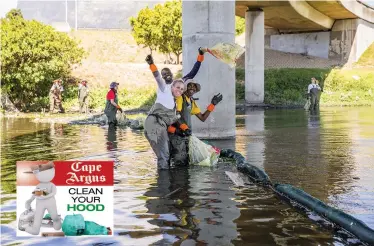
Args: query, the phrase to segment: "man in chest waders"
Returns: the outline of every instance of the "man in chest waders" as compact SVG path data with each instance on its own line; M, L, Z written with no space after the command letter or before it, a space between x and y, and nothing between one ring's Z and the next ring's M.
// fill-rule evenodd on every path
M313 76L313 78L311 78L311 84L309 84L308 89L308 94L310 98L311 101L310 110L317 110L319 106L319 98L320 90L321 90L320 86L316 84L316 80Z
M176 98L176 107L177 113L181 114L181 117L177 124L172 125L177 128L179 123L179 128L184 129L188 134L183 135L179 134L175 134L169 133L170 142L171 146L171 160L174 165L179 166L187 166L189 163L188 153L189 137L191 134L191 115L195 115L200 121L205 122L205 121L218 103L222 100L222 96L220 93L216 95L212 98L211 103L207 108L207 110L202 114L200 109L197 105L193 96L193 95L201 90L200 84L191 79L186 80L187 89L181 97Z
M115 82L112 82L110 85L110 89L107 94L106 99L106 104L104 112L106 115L108 119L108 122L109 128L114 128L117 124L116 114L118 109L121 113L123 112L121 108L118 104L118 99L117 95L118 87L119 83Z
M161 70L161 75L159 72L153 61L152 55L147 55L146 62L149 64L158 86L156 102L151 109L144 123L145 135L157 157L157 163L158 169L170 169L170 164L169 139L168 132L172 132L175 134L185 135L186 133L181 129L170 126L177 121L181 117L176 114L175 105L175 98L181 96L184 90L184 81L189 78L193 78L197 73L203 60L204 56L203 57L204 52L200 47L197 61L190 73L189 73L181 79L173 81L173 75L168 67Z

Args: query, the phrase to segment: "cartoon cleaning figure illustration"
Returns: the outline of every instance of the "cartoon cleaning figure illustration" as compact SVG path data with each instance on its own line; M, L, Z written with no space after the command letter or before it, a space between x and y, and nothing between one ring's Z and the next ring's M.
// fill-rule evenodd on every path
M55 198L56 192L56 186L51 181L55 175L55 167L53 162L49 162L49 163L41 165L36 165L31 167L32 171L40 183L37 186L32 195L30 199L26 201L25 206L28 212L30 211L29 215L34 215L33 222L34 223L23 226L19 226L19 228L33 235L38 235L40 231L45 210L47 210L53 222L53 228L56 230L60 230L62 225L61 224L61 220L57 212L57 207ZM36 198L35 213L31 208L31 204Z

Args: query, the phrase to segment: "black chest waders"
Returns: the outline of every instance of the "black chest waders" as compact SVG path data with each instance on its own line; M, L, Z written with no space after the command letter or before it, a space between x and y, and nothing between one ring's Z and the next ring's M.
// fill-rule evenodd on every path
M111 128L111 126L115 126L117 125L117 121L116 117L117 109L115 106L111 104L111 101L107 99L106 102L106 106L104 112L106 115L108 119L108 124ZM117 93L115 93L114 103L115 102L118 106L118 100Z
M176 166L188 166L189 164L188 148L189 142L189 137L187 136L180 136L176 134L169 134L171 149L171 162ZM182 95L183 99L183 101L181 113L181 121L186 124L190 129L191 127L191 113L193 101L194 100L190 99L190 103L188 103L184 95Z

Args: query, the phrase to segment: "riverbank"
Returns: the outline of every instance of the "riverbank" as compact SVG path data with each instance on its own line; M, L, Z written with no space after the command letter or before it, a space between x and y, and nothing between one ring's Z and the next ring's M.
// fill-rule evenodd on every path
M269 69L265 70L265 91L264 104L260 105L253 105L254 107L271 108L302 108L306 101L307 88L311 77L317 77L323 90L320 103L321 107L328 106L374 106L374 69L366 68L338 69L340 68L330 69L285 68L280 69ZM121 84L118 95L119 101L119 105L129 114L146 113L154 103L156 96L156 87L153 80L140 85L135 85L127 83ZM105 106L105 97L108 90L105 86L97 84L90 85L89 105L91 112L97 113L101 113ZM236 96L237 108L243 108L245 106L245 70L241 68L236 68ZM67 112L78 112L78 99L75 97L76 93L70 93L63 99L63 106ZM48 104L43 107L48 109ZM38 111L43 111L39 107ZM52 115L47 117L56 117Z

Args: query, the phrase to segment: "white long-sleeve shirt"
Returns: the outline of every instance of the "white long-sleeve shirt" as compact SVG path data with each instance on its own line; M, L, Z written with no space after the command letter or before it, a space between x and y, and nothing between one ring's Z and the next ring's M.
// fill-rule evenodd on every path
M169 109L173 109L175 106L174 96L172 95L171 88L171 84L166 84L162 77L161 76L161 75L158 71L154 73L158 86L157 93L157 97L155 103L158 103Z
M316 89L321 90L320 86L316 84L309 84L308 87L308 93L310 93L310 90L313 88L318 88Z

